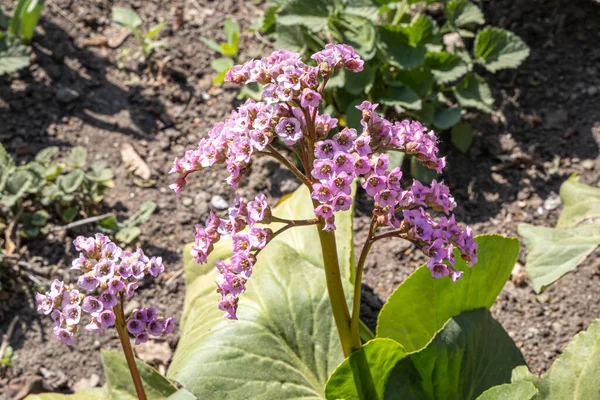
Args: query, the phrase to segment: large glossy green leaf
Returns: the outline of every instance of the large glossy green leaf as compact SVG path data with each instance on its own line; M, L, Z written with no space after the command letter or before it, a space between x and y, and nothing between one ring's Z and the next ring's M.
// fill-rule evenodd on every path
M462 116L462 110L459 106L455 108L447 108L437 111L434 115L433 123L435 127L442 130L446 130L451 128L457 124L461 120Z
M312 264L322 266L322 252L318 240L318 231L316 225L291 229L277 236L274 240L286 243ZM341 274L345 277L351 277L355 268L352 219L354 209L353 205L349 210L336 213L336 235ZM276 207L273 211L273 215L286 219L307 219L314 218L314 212L308 189L303 184L288 198ZM283 225L271 224L271 229L275 230ZM355 192L355 186L353 187L353 197Z
M510 68L516 68L529 56L530 50L523 40L511 32L500 28L492 27L487 27L478 32L475 40L474 53L477 61L491 72L495 72L501 69Z
M536 388L532 383L523 381L501 385L492 387L481 394L476 400L529 400L534 398L538 392Z
M542 376L539 388L541 400L560 400L564 399L577 400L600 399L600 386L598 382L600 375L600 320L594 320L586 331L581 332L574 337L557 360L553 364L548 372Z
M374 339L365 344L362 349L354 353L337 368L328 380L326 388L326 398L330 400L342 399L347 400L371 399L375 400L384 398L385 388L389 375L394 367L402 358L406 357L407 353L402 346L392 339Z
M104 387L86 390L70 395L63 395L51 393L28 396L27 400L79 400L90 399L133 400L138 398L133 383L123 352L102 351L102 362L106 378L106 383ZM147 397L153 400L166 400L170 396L177 392L177 388L157 371L142 361L136 359L136 364L142 380Z
M454 91L456 98L463 107L470 107L475 108L481 111L491 113L494 100L490 88L483 78L474 73L471 73L466 76L464 80L457 85Z
M523 238L528 250L526 270L532 281L534 289L538 293L558 279L575 268L580 263L600 244L600 189L580 183L578 175L573 175L561 185L560 194L564 207L556 228L538 227L527 224L519 224L518 229L519 233Z
M330 308L315 227L303 227L289 230L272 241L259 255L246 291L240 298L237 321L225 320L217 306L220 296L215 290L215 274L214 261L230 256L230 243L223 241L216 244L207 264L197 265L188 254L189 246L184 250L184 262L186 274L186 298L179 345L167 374L199 398L222 399L253 398L262 399L323 398L325 385L328 377L344 358ZM282 218L304 219L314 216L307 189L303 187L273 210L273 214ZM344 270L348 272L352 254L351 247L352 243L351 212L337 214L336 222L339 232L346 240L339 240L339 257ZM348 302L350 300L350 283L344 278Z
M593 221L600 220L600 189L581 183L579 175L574 174L560 186L560 196L563 204L563 208L557 224L557 228L574 227L585 221Z
M494 235L482 235L477 237L479 262L470 269L457 255L456 260L456 268L464 272L463 276L454 284L450 278L434 279L426 266L421 266L402 283L390 297L379 314L377 330L377 337L395 339L409 352L420 350L428 343L438 330L442 328L448 319L464 311L484 307L489 308L506 283L518 257L519 243L517 239Z
M290 0L285 2L285 6L282 7L282 11L277 20L278 24L289 26L290 25L300 25L304 26L313 32L317 32L324 28L327 24L329 16L332 10L332 4L327 0Z
M440 400L444 399L467 400L474 400L483 392L493 386L510 382L512 368L526 363L523 357L513 341L498 322L493 319L489 310L482 308L475 310L466 311L452 318L424 349L401 360L394 368L389 377L384 399L421 400Z
M343 74L344 80L344 89L350 93L354 95L360 95L365 93L369 91L373 85L375 79L376 69L368 66L365 66L364 70L358 73L348 71L344 70Z

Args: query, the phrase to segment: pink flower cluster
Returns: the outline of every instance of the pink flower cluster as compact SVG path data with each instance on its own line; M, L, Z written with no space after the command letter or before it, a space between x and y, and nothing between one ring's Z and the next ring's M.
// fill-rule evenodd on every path
M280 137L286 145L293 146L302 139L307 130L307 118L311 119L310 124L314 123L317 134L321 137L326 137L330 130L337 126L337 120L325 114L321 115L316 111L322 100L319 90L319 68L308 66L301 61L299 54L287 51L275 51L268 57L258 60L252 60L243 65L237 65L227 73L226 80L238 83L258 82L264 85L261 102L248 100L236 110L222 123L215 124L206 137L199 142L197 149L187 151L182 158L176 158L170 172L180 175L169 188L179 193L186 183L187 176L191 173L213 165L225 163L229 174L227 182L235 188L239 182L253 154L263 151L276 137ZM354 72L362 71L362 59L347 45L331 45L321 52L315 54L323 67L338 69L344 66Z
M237 195L235 203L228 209L228 218L220 218L211 212L204 226L196 225L196 234L195 243L191 252L196 261L200 263L205 263L209 254L213 249L213 245L223 237L230 237L232 241L232 250L233 256L227 261L219 260L215 262L218 272L216 280L218 291L222 297L219 307L228 319L237 319L236 314L239 295L245 291L245 284L252 274L252 268L256 260L254 253L264 248L272 236L272 232L269 228L264 229L255 225L259 223L266 224L271 222L271 211L264 194L258 194L254 200L247 203Z
M156 277L165 270L160 257L148 258L139 247L136 252L124 251L104 235L98 233L93 237L77 237L74 241L75 249L81 253L73 262L71 267L84 273L78 278L77 287L89 293L99 291L99 296L85 295L77 289L69 287L57 279L52 283L50 291L44 294L36 293L37 309L47 315L50 314L54 322L54 334L60 342L71 345L73 336L83 316L87 313L91 318L90 322L85 326L86 330L101 333L102 329L114 326L117 318L115 314L124 297L131 298L138 287L138 282L148 274ZM160 320L164 333L170 333L173 329L173 318Z

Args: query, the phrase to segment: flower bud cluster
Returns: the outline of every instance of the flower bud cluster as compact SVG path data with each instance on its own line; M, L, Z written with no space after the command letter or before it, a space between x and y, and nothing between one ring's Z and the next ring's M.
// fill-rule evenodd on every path
M89 323L85 326L86 330L101 333L103 329L114 326L117 318L115 314L124 297L132 297L140 282L147 274L156 277L165 270L161 257L148 258L139 247L135 252L124 251L103 234L98 233L93 237L78 236L73 242L76 250L80 252L79 257L72 262L72 269L83 272L77 281L77 289L67 286L64 282L56 280L52 283L50 291L44 294L36 293L37 309L47 315L51 315L54 322L54 334L59 341L68 345L72 345L72 338L84 316L88 314L91 318ZM172 330L173 318L164 319L163 327L168 326L167 333ZM89 294L80 293L79 288Z
M136 337L135 345L146 342L147 342L150 335L157 337L162 335L163 333L168 334L172 333L174 329L174 319L158 317L156 308L152 307L147 308L137 309L136 308L128 318L126 322L126 326L129 333Z
M245 285L252 273L252 268L257 258L251 253L262 250L273 236L271 229L258 227L257 224L267 224L271 222L272 214L264 194L258 194L253 201L245 202L238 194L234 204L228 209L228 218L219 218L212 211L204 226L196 225L196 233L195 242L191 252L197 263L206 263L208 254L214 249L213 245L223 237L230 237L232 241L232 257L227 261L219 260L215 263L218 270L216 281L218 290L222 297L219 307L228 319L237 319L236 313L239 295L245 291Z

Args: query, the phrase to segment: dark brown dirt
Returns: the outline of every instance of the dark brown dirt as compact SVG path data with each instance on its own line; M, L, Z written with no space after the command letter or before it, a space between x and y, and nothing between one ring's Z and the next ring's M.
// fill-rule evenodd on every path
M27 161L41 148L57 144L66 153L71 146L82 145L88 150L90 160L107 160L114 169L116 189L107 192L104 210L116 210L122 218L133 213L144 200L154 200L160 205L137 244L167 261L166 276L146 284L138 297L139 304L157 304L161 312L179 317L184 295L181 255L182 246L193 239L193 224L205 218L215 195L231 201L233 191L223 183L224 171L210 170L177 198L165 187L172 181L167 175L172 159L193 146L215 121L225 118L235 102L235 86L213 87L210 60L217 56L196 40L200 35L222 39L222 20L230 17L241 23L243 33L260 11L250 1L185 1L183 27L175 28L175 16L184 1L129 1L116 4L135 7L149 26L167 18L171 21L160 37L169 41L169 46L158 51L151 66L129 61L124 69L117 68L119 49L84 47L84 40L98 35L115 36L110 27L111 2L56 0L48 4L34 44L34 65L29 71L0 79L0 141L21 160ZM459 204L457 219L473 226L476 233L500 233L514 236L519 222L553 226L561 210L545 211L543 201L557 193L561 183L573 172L581 173L583 182L599 186L600 100L600 50L597 28L600 23L600 8L588 0L543 2L498 0L484 3L489 23L516 31L529 45L533 52L520 71L490 77L499 110L495 114L471 116L476 135L473 147L465 156L445 145L443 150L449 157L449 170L444 176ZM518 287L508 281L492 312L520 346L532 371L545 371L573 335L600 316L599 255L597 250L579 268L537 297L529 285ZM31 296L33 286L0 293L0 332L18 314L22 321L12 341L17 357L4 378L0 377L0 393L13 378L43 374L43 389L69 392L80 379L101 371L99 348L117 348L117 336L79 333L72 348L56 344L47 319L37 315ZM366 276L365 315L373 322L379 307L399 283L423 261L415 250L401 242L381 242L368 258ZM27 244L28 255L42 257L37 275L45 282L62 277L75 253L69 244L76 234L92 233L84 231L55 234ZM264 190L275 199L298 185L272 162L257 162L241 190L246 196ZM159 182L153 187L138 187L120 159L119 146L130 142L156 173ZM260 54L261 41L248 33L242 38L243 60ZM360 246L369 217L360 197L356 223L356 246ZM526 253L522 250L519 262L524 265ZM77 99L68 99L71 91L77 92ZM523 162L506 161L518 155ZM131 37L121 48L133 45ZM176 338L169 340L172 349L176 344ZM162 74L157 65L166 64Z

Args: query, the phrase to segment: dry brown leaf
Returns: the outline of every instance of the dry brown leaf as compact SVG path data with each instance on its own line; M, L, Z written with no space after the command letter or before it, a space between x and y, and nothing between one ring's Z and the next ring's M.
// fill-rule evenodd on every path
M127 170L131 172L136 176L141 179L145 181L149 181L152 176L152 172L150 168L147 163L143 160L131 144L127 143L122 143L120 146L120 152L122 160L125 165Z

